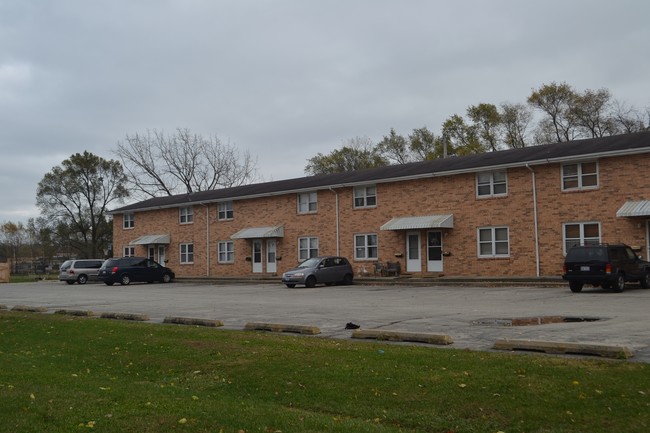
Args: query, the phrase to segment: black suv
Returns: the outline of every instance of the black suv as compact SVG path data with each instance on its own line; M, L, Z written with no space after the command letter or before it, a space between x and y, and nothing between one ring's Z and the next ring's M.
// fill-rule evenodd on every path
M127 285L133 282L152 282L157 281L165 283L170 282L175 276L174 272L170 269L150 259L143 257L123 257L109 259L105 261L99 271L97 278L101 281L110 286L117 282L123 285Z
M580 292L584 284L590 284L595 287L601 286L605 289L612 289L617 292L623 292L626 281L638 281L643 289L650 288L650 262L644 261L628 246L623 244L609 245L604 245L577 246L570 249L566 257L563 269L563 279L568 281L571 292Z

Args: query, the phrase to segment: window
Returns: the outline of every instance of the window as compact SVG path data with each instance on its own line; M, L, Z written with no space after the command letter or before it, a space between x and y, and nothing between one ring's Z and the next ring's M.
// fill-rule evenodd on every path
M360 235L355 235L354 245L355 247L355 259L361 260L370 259L378 259L378 238L376 234L362 234Z
M478 173L476 177L477 187L477 196L480 197L502 196L507 194L507 177L505 171L498 171L496 172L488 172Z
M234 263L234 241L223 241L218 243L218 263Z
M310 192L308 193L302 193L298 194L298 213L302 214L307 213L315 213L317 210L317 192Z
M192 264L193 262L193 244L191 243L184 243L180 244L180 263L183 264Z
M179 209L179 218L180 224L188 224L193 222L193 207L183 207Z
M218 220L229 220L233 219L234 214L233 209L233 204L232 200L227 202L222 202L218 203Z
M601 244L600 231L600 224L597 222L585 222L581 223L567 223L563 225L564 247L564 255L574 246L595 245Z
M126 229L134 228L134 214L132 213L126 213L124 214L123 215L123 228Z
M123 257L131 257L135 256L135 247L133 246L125 246L123 250Z
M509 232L508 227L487 227L478 229L478 253L479 257L505 257L509 256Z
M302 237L298 239L299 247L299 260L302 261L313 257L317 257L319 254L318 237Z
M354 207L357 208L371 207L375 207L377 202L376 188L373 184L373 186L358 186L354 188Z
M562 166L562 190L590 189L598 187L598 166L597 162L591 162L587 163L567 164Z

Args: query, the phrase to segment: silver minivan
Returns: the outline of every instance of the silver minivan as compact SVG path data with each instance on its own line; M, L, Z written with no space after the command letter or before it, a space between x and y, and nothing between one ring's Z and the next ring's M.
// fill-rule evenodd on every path
M103 259L78 259L74 260L67 260L60 266L59 279L60 281L64 281L69 284L73 284L76 282L79 284L85 284L89 279L96 280L99 271L104 261Z

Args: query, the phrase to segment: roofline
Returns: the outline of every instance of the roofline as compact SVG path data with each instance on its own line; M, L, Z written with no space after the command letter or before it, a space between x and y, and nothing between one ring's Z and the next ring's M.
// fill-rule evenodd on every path
M125 211L107 211L106 215L117 215L127 213L186 207L190 205L205 205L223 202L252 199L313 191L352 187L362 185L414 180L438 177L442 177L502 169L569 162L579 160L584 160L641 154L650 152L650 146L643 147L611 151L583 154L552 158L548 158L485 166L467 168L456 170L432 172L406 176L400 176L371 180L332 184L325 184L315 187L298 188L262 193L207 200L191 201L166 205L130 209Z

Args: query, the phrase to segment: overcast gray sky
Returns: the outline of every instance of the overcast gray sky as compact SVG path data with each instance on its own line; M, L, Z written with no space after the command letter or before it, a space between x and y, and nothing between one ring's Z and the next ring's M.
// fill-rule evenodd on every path
M608 88L615 98L639 109L650 106L650 2L646 0L452 0L229 0L0 0L0 221L22 221L39 215L35 203L36 188L43 175L73 154L86 150L106 158L116 158L112 151L125 136L156 129L172 133L178 126L206 136L215 135L258 158L259 174L269 181L303 176L307 160L319 152L329 153L350 138L366 136L377 142L393 128L404 135L424 125L438 134L442 123L453 114L465 115L466 107L480 103L524 103L533 89L552 82L566 82L578 90Z

